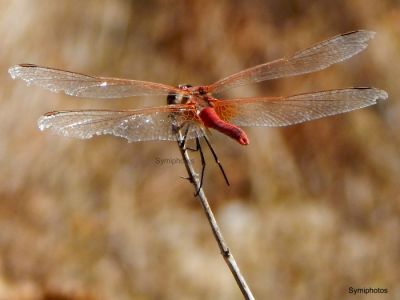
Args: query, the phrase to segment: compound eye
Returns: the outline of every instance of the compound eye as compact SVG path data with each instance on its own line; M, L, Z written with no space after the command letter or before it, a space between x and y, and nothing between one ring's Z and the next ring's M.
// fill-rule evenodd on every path
M177 96L174 94L169 94L167 97L167 103L168 105L177 104Z

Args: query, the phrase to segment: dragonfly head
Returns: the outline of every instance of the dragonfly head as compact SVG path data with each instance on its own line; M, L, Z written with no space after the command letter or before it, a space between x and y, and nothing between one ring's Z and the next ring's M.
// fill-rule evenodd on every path
M167 96L167 103L168 105L184 103L188 101L186 100L189 100L189 96L185 95L175 94L176 93L172 93ZM185 84L181 84L183 85L178 85L178 88L182 90L183 91L188 91L192 86L193 85Z

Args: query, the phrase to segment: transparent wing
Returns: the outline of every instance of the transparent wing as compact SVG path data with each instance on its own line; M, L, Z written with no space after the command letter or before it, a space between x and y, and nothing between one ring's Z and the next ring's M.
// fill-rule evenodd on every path
M370 31L365 31L359 30L339 35L315 45L305 50L295 53L292 57L279 59L274 61L256 66L242 71L220 80L210 86L208 91L216 93L245 84L279 78L304 74L324 69L334 64L350 58L363 50L367 47L367 42L374 37L375 33Z
M83 139L88 139L94 136L108 134L124 138L131 142L138 141L161 140L177 140L176 129L181 128L185 128L190 125L187 138L191 139L204 134L201 128L201 122L197 116L193 107L180 105L173 105L164 107L145 109L141 109L126 111L90 110L68 111L51 112L44 115L38 120L38 125L41 131L48 129L54 133L59 135Z
M82 97L95 98L118 98L134 96L180 94L184 93L180 89L170 86L162 84L143 81L125 79L91 76L73 72L50 68L29 64L22 64L14 66L9 69L9 73L13 79L19 78L25 81L29 85L36 85L54 92L63 92L69 95Z
M376 104L377 100L384 100L389 96L385 91L373 88L349 88L347 89L342 89L309 93L286 97L256 98L248 98L217 101L214 103L216 112L223 120L239 126L265 126L272 127L285 126L346 112Z

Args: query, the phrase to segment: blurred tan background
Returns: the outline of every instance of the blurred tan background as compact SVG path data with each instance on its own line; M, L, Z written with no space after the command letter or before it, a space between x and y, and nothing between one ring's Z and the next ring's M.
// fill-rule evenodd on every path
M227 240L257 299L400 299L400 105L399 101L400 3L396 0L307 1L303 0L235 1L100 1L3 0L0 6L0 299L242 299L241 295L218 250L200 206L193 196L192 186L178 176L186 176L183 164L159 164L160 159L180 158L176 143L154 142L128 144L124 140L107 136L85 141L69 139L40 132L36 125L37 118L46 111L83 108L133 108L165 104L164 97L135 98L111 101L79 99L27 86L21 81L12 81L6 70L18 63L33 63L91 74L147 80L175 85L180 83L207 84L242 69L287 55L338 34L357 29L373 30L378 34L365 52L344 63L314 74L248 86L228 93L235 96L286 95L309 91L355 86L374 86L389 91L389 100L367 109L283 129L248 129L251 145L244 147L217 132L210 137L233 186L227 187L209 153L204 187ZM348 288L373 287L388 288L388 294L354 296L348 293ZM195 165L199 168L199 157L193 154Z

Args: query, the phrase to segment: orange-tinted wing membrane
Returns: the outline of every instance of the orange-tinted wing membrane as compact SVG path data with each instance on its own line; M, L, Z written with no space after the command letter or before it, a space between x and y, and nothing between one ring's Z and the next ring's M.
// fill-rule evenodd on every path
M177 140L177 136L175 128L187 128L184 126L189 126L187 138L191 139L204 134L200 126L201 122L197 116L193 107L185 105L172 105L163 107L122 111L96 110L63 111L55 112L51 112L44 115L38 120L38 125L41 130L47 129L59 135L83 139L88 139L96 135L102 135L107 134L122 137L126 139L130 142L138 141L161 140Z
M376 104L377 100L385 100L388 96L385 91L373 88L349 88L347 89L342 89L301 94L287 97L277 97L249 98L215 101L214 103L217 114L224 120L238 126L267 126L272 127L285 126L300 123L306 121L346 112Z
M9 72L13 79L20 78L25 81L29 85L36 85L54 92L63 92L69 95L81 97L96 98L118 98L134 96L180 94L184 93L180 89L170 86L162 84L150 82L126 79L91 76L73 72L50 68L29 64L22 64L10 67Z
M369 40L374 37L375 33L370 31L364 31L360 30L351 32L336 36L330 39L317 44L305 50L297 52L292 56L288 58L284 58L250 68L237 73L220 80L210 86L208 91L216 93L220 92L224 90L251 83L291 76L299 75L317 71L324 69L332 65L347 59L355 55L365 49Z

